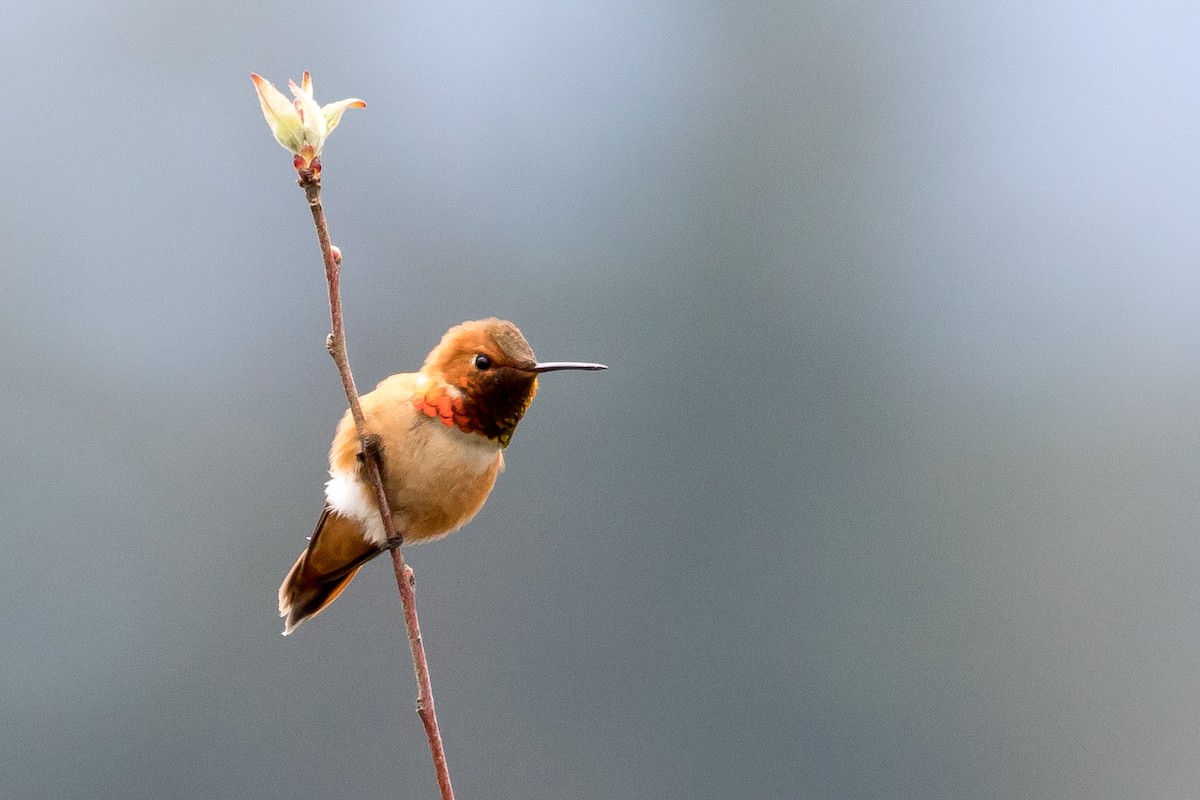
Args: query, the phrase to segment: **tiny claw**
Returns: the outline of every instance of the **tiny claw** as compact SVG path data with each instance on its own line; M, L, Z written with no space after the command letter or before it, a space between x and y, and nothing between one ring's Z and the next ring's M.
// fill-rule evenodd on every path
M398 535L393 538L388 539L385 541L383 550L393 550L399 547L403 544L403 535Z
M358 454L357 457L360 462L365 461L367 457L381 458L383 448L381 437L377 434L369 433L363 435L361 441L362 448Z

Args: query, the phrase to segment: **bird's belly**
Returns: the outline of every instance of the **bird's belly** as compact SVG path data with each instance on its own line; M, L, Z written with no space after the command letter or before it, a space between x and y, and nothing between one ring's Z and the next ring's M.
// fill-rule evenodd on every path
M395 476L388 466L386 481L394 522L407 541L419 541L439 537L458 529L473 518L485 502L503 465L503 455L498 445L475 433L465 434L457 429L443 428L436 422L428 426L434 430L422 446Z
M403 442L383 441L384 482L394 526L405 542L416 542L440 537L460 528L473 518L486 500L503 465L503 456L499 445L475 433L467 434L433 420L422 421L410 428ZM382 544L387 540L374 502L368 500L372 492L363 484L358 470L332 473L326 488L327 501L331 507L362 521L365 537Z

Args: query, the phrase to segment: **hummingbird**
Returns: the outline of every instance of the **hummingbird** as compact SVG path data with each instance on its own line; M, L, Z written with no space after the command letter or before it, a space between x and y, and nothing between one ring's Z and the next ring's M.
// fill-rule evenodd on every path
M503 452L537 391L539 374L562 370L604 370L605 365L579 362L538 362L524 336L513 322L491 318L465 322L449 329L416 372L391 375L360 399L366 427L361 441L349 410L338 424L329 454L329 479L325 486L325 505L308 544L279 588L279 612L285 620L284 636L328 606L347 587L362 565L394 545L387 540L377 503L364 472L363 441L380 455L381 477L395 530L406 544L434 540L468 524L484 504L504 464Z

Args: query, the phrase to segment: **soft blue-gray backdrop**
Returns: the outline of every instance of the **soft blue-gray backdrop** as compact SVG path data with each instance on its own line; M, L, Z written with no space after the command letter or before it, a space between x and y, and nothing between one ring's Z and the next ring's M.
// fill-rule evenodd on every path
M551 375L508 452L509 468L479 519L449 540L410 551L453 775L461 798L1184 798L1200 784L1200 18L1195 4L678 2L10 3L2 7L3 149L0 525L0 794L15 799L433 797L391 571L376 562L324 616L282 639L274 592L318 514L326 446L343 400L323 343L328 323L318 249L288 155L270 139L247 75L257 70L281 86L311 68L320 100L361 96L326 150L325 195L335 241L343 247L350 353L361 386L416 366L449 324L494 313L518 321L541 357L604 360L609 373Z

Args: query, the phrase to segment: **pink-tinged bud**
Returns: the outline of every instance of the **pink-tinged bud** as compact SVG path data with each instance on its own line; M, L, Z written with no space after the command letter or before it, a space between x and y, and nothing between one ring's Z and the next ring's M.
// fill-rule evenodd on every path
M342 261L342 254L339 247L335 245L331 245L331 252L333 259L336 264L340 265Z
M311 167L319 155L330 132L336 127L347 108L365 108L367 103L356 98L338 101L322 107L315 102L310 72L305 71L300 86L289 80L289 87L294 97L290 101L267 80L256 74L250 76L256 88L264 116L276 140L287 150L297 156L294 162L297 170Z

